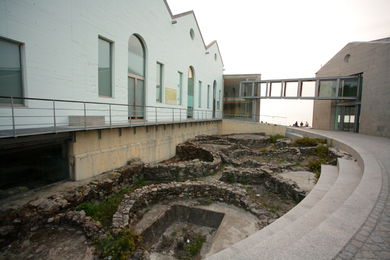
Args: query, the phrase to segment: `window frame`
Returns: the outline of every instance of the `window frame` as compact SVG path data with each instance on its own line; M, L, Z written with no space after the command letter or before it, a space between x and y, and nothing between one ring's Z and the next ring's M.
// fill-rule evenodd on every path
M111 40L103 36L99 35L98 38L98 96L102 98L114 98L114 74L114 70L113 66L114 62L113 63L114 51L114 42ZM105 41L105 42L109 43L109 47L110 63L110 96L100 94L99 81L99 40Z
M210 84L208 84L207 87L207 108L210 109Z
M202 81L199 80L198 83L198 108L202 108L202 101L201 103L202 99Z
M163 86L164 86L163 82L164 76L163 78L164 68L164 64L160 62L157 61L156 63L156 102L161 103L163 103L164 99L163 98ZM157 83L160 83L160 89L158 95L159 93L159 97L158 99L157 92L157 88L158 84ZM160 77L158 80L157 77L158 70L160 73Z
M25 98L26 96L26 81L25 74L26 76L25 56L25 44L22 42L0 36L0 40L14 44L18 45L19 60L20 70L20 74L21 87L20 85L21 93L21 98L22 98L20 103L16 103L12 102L8 103L0 103L0 107L4 106L8 107L9 106L15 106L22 107L27 106L27 102Z

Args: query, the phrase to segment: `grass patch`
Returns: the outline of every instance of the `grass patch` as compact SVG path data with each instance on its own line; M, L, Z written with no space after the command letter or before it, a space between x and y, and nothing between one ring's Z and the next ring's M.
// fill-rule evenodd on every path
M326 140L317 138L302 137L304 138L299 138L295 140L293 144L294 144L301 147L306 147L317 146L318 144L322 144L326 143Z
M103 238L99 240L95 243L96 248L99 250L102 257L112 259L123 260L128 259L135 250L142 240L141 236L137 235L130 230L125 230L116 234L110 233Z
M191 242L187 245L186 244L185 250L187 253L193 257L197 256L199 254L204 242L205 242L205 238L201 237L197 237Z
M107 197L102 201L88 202L84 202L78 205L75 210L79 211L84 210L88 216L92 217L95 220L101 222L103 226L107 227L111 226L112 222L112 216L116 211L119 204L122 200L125 194L129 192L135 188L125 188L118 192L111 195Z
M323 164L327 162L323 159L316 159L318 160L313 160L309 162L307 166L315 175L316 182L317 182L320 176L321 172L321 164Z
M270 142L272 143L276 143L277 141L277 140L285 138L285 136L278 134L274 135L270 135Z
M329 147L326 145L321 144L316 147L316 154L321 158L327 160L329 159Z

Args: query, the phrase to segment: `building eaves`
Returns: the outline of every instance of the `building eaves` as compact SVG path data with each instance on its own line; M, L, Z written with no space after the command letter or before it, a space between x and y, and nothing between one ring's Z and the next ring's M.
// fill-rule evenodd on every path
M224 66L224 65L220 49L216 40L214 40L207 45L205 43L203 36L196 18L196 16L193 10L188 11L181 13L173 15L168 3L167 4L167 0L163 0L171 17L171 19L176 19L189 15L193 14L194 19L202 40L203 46L204 44L205 51L215 44L217 45L217 48L222 65Z

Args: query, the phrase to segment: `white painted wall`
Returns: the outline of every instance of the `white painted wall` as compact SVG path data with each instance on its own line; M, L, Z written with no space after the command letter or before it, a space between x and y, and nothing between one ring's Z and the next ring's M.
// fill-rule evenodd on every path
M212 90L213 80L217 82L217 95L223 87L223 65L216 43L205 49L193 12L173 19L163 0L117 0L113 1L99 0L60 0L0 0L0 37L23 43L24 97L74 100L128 104L128 78L127 74L128 60L128 38L135 33L142 37L146 46L146 105L153 106L183 108L182 115L183 120L187 106L187 76L189 65L195 68L195 110L198 109L198 81L202 80L202 109L212 111L206 107L207 85L210 84ZM99 35L113 41L113 98L98 97L98 39ZM164 103L156 103L156 62L164 63L163 87L176 87L178 83L178 71L183 72L183 106L168 105ZM40 119L23 117L17 118L17 124L37 122L50 125L53 120L50 116L53 112L30 108L39 107L51 108L52 104L44 102L30 102L26 102L26 107L15 109L15 115L45 115L49 117ZM67 115L83 115L81 104L57 104L57 123L67 124ZM106 111L87 111L91 115L108 115L108 106L90 106ZM123 112L111 111L122 115L118 120L127 121L126 107L122 107ZM0 115L10 115L12 110L8 107L0 107ZM147 119L154 120L155 110L150 108ZM189 32L192 27L196 37L192 40ZM205 112L195 112L195 117L205 116ZM1 125L11 123L3 117ZM63 108L73 108L76 110L60 110ZM169 114L161 109L160 114ZM159 114L159 119L168 119ZM176 20L177 24L172 24L172 20ZM217 61L213 58L217 53ZM206 117L211 117L210 111Z

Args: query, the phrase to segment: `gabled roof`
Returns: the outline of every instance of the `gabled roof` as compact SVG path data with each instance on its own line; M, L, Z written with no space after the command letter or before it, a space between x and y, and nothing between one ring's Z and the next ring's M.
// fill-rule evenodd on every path
M224 65L222 57L218 44L216 40L214 40L207 45L206 45L201 31L195 15L194 11L192 10L174 15L173 15L171 10L167 2L167 0L163 0L171 17L173 20L181 17L189 15L193 15L194 19L202 40L202 41L206 51L207 50L213 46L215 44L217 47L218 52L222 63L222 65Z

